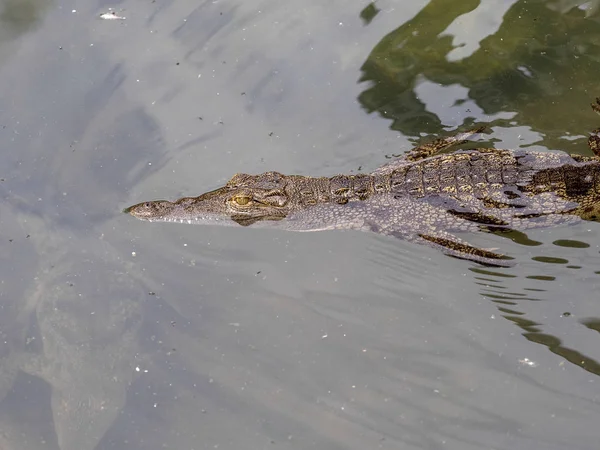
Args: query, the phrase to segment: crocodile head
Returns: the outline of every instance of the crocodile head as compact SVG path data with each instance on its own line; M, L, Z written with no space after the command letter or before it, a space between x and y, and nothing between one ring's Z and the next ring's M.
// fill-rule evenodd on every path
M277 221L285 218L289 211L289 197L285 190L286 177L276 172L269 172L258 175L237 174L224 186L196 197L184 197L174 202L159 200L140 203L127 208L123 211L141 220L164 222L174 222L204 224L218 224L222 225L233 224L248 226L260 221Z

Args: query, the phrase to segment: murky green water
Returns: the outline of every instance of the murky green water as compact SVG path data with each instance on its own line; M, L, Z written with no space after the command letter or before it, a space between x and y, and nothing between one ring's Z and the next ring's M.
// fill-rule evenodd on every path
M485 123L490 131L475 145L560 149L587 155L587 133L600 125L588 105L600 92L600 21L595 2L579 8L576 1L360 1L300 2L170 1L140 2L10 1L0 2L0 249L0 448L5 449L291 449L591 449L597 446L597 424L600 419L599 348L600 225L593 223L521 234L468 236L473 245L499 248L518 262L512 269L491 269L446 257L435 250L376 235L347 232L297 234L264 230L145 224L120 213L121 208L141 200L195 195L217 186L236 172L278 171L318 176L371 170L422 139ZM100 20L111 5L124 20Z

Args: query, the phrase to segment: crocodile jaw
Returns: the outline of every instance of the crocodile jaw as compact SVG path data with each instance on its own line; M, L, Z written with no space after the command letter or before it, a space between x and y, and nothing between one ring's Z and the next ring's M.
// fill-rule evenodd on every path
M152 201L150 202L145 202L134 205L123 210L123 212L129 214L138 219L150 222L159 222L178 223L208 225L238 225L229 215L207 212L200 212L196 209L194 212L187 210L184 206L168 201Z

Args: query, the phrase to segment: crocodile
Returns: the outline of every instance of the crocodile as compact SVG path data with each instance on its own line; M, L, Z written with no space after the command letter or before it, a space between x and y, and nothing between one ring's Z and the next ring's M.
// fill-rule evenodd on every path
M337 175L330 177L313 177L298 175L285 175L272 171L256 175L237 173L224 186L196 197L184 197L173 202L162 200L139 203L123 210L136 218L152 222L170 222L279 228L292 231L312 231L346 229L374 232L436 247L451 256L493 266L511 265L512 258L490 249L476 247L453 233L462 232L500 232L572 224L583 220L600 221L600 128L591 134L587 142L595 156L572 155L562 151L513 150L489 148L463 149L448 153L441 152L452 146L463 143L471 135L483 131L482 127L418 146L404 156L367 174ZM591 107L600 114L600 98Z

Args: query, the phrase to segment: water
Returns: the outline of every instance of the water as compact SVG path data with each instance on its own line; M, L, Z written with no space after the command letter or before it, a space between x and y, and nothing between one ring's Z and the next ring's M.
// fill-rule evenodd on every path
M289 233L276 231L142 223L120 213L122 208L142 200L197 195L221 184L237 172L259 173L268 170L317 176L372 170L422 139L485 122L490 126L479 145L560 149L586 154L586 133L599 126L588 105L596 97L600 39L596 10L569 9L577 2L485 1L325 2L133 2L0 2L0 138L3 144L0 159L0 447L4 449L236 449L240 448L401 449L595 449L600 408L598 333L600 310L598 306L600 228L597 223L504 236L465 236L474 245L499 248L517 261L515 268L493 269L449 258L430 248L359 232ZM110 6L126 20L100 20Z

